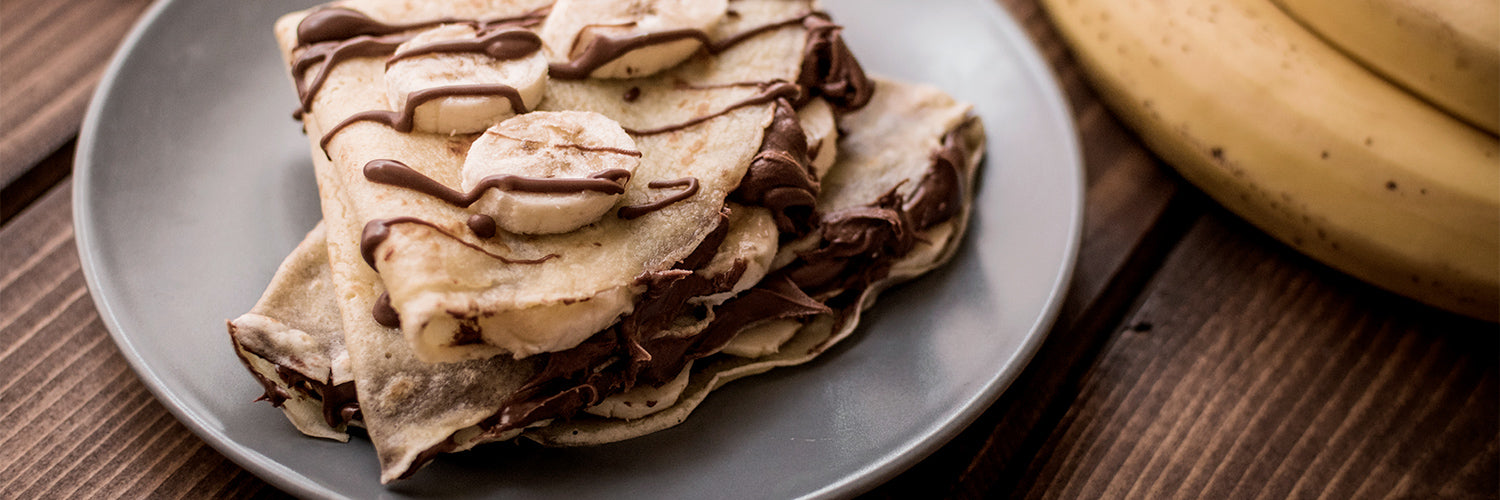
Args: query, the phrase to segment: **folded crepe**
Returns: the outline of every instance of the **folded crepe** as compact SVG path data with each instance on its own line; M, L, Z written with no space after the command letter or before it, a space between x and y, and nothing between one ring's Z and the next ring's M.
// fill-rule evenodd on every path
M544 16L545 2L518 0L419 3L384 0L352 0L285 16L276 25L278 40L304 96L303 125L313 145L325 215L334 233L332 254L363 256L349 265L373 270L333 267L336 282L362 284L341 288L348 298L370 294L372 283L379 283L417 361L449 362L505 355L517 358L571 348L630 313L646 290L636 279L644 273L667 271L692 252L716 229L719 213L759 153L779 102L800 103L823 94L819 89L856 86L837 83L829 64L805 57L813 39L837 37L809 1L741 0L707 32L713 51L653 76L626 80L562 79L564 63L554 61L538 111L591 111L608 117L632 133L639 161L618 199L621 207L647 207L685 192L687 197L631 217L611 213L575 230L553 234L521 234L504 231L483 238L467 224L475 214L466 204L372 174L372 162L396 160L420 183L460 186L473 135L413 132L404 107L388 97L389 72L397 67L383 51L429 25L477 24L480 30L533 29L538 15L549 19L563 3ZM522 95L518 111L530 106Z
M549 445L587 445L616 441L661 430L681 422L713 389L735 378L808 361L854 331L861 313L884 288L932 269L950 258L966 226L974 177L983 151L982 127L965 106L935 88L881 80L867 106L840 115L837 161L826 170L808 166L821 175L821 185L804 231L779 231L787 241L769 262L765 277L746 289L734 290L748 262L766 254L765 229L784 220L762 207L729 204L706 241L664 271L639 275L649 286L630 314L571 348L518 360L508 356L441 364L420 362L395 328L378 325L371 315L382 283L349 242L360 229L346 217L339 199L325 208L326 228L315 229L282 266L260 303L229 327L239 355L266 388L266 399L281 406L298 429L312 436L343 438L346 425L366 425L382 465L382 481L405 477L438 454L521 436ZM782 128L790 122L815 128L816 118L790 119L782 108ZM343 306L342 325L332 320L327 309ZM347 399L349 379L357 386L358 402ZM826 152L802 149L803 157L826 158ZM753 166L744 183L756 181Z

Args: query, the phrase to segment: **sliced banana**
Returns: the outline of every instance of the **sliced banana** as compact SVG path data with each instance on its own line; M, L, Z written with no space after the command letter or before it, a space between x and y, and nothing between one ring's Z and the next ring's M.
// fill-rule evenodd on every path
M586 76L597 78L632 78L650 75L672 67L687 59L703 45L701 36L705 37L727 13L728 0L557 0L540 32L549 60L580 71L587 71Z
M816 178L821 179L832 166L836 160L838 132L833 111L830 105L823 98L816 98L807 102L798 112L800 124L807 138L809 159Z
M490 186L471 208L494 219L498 227L513 233L532 234L550 234L568 232L598 220L613 207L640 161L641 154L632 138L613 120L595 112L564 111L560 112L533 112L511 118L491 127L472 144L462 169L462 189L471 192L482 185Z
M779 319L764 322L751 326L738 333L720 352L731 355L746 358L757 358L777 353L782 345L792 338L803 326L801 322L791 319Z
M439 43L477 39L483 36L494 39L502 47L506 44L523 48L536 42L529 32L514 30L480 33L466 23L440 26L419 34L399 46L385 73L387 95L394 110L403 110L414 93L435 89L468 86L475 90L433 99L418 105L414 112L414 128L420 131L442 134L465 134L478 132L508 117L534 108L541 101L547 85L548 69L546 58L540 48L515 58L499 59L484 51L436 52L408 55ZM515 56L499 49L503 57Z
M728 272L740 261L744 261L745 269L731 290L693 300L713 305L719 304L760 282L767 273L778 250L779 234L774 218L766 208L750 207L731 203L728 223L730 227L728 235L720 245L718 251L701 272L713 277Z
M688 362L678 376L659 387L645 385L637 386L626 392L610 396L602 400L597 404L584 410L587 413L607 418L630 419L640 418L673 406L688 384L692 362Z

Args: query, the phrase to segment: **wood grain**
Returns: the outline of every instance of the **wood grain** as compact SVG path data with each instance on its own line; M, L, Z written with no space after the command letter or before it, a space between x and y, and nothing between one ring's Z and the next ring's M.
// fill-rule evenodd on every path
M928 459L866 495L873 498L907 498L940 490L957 497L989 496L1014 484L1059 417L1067 410L1079 380L1137 294L1201 208L1202 199L1173 174L1109 113L1087 82L1035 1L1007 0L1002 3L1032 39L1056 73L1079 130L1085 165L1084 227L1078 261L1059 318L1035 357L1006 393L971 426Z
M1443 313L1369 287L1298 255L1225 212L1215 210L1197 221L1088 374L1076 401L1029 466L1018 491L1028 498L1494 498L1500 490L1496 477L1500 405L1496 354L1500 349L1496 326Z
M87 103L109 59L150 0L6 0L0 4L0 66L0 110L0 186L8 186L77 134Z
M0 262L7 263L0 275L0 491L3 498L164 498L247 497L281 495L190 434L144 387L111 341L86 290L72 233L69 190L72 183L64 181L0 230Z

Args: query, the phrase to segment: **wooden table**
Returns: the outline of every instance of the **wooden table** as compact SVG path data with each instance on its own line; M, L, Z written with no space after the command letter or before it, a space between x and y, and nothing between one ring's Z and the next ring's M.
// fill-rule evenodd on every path
M1037 355L1009 392L956 439L904 474L869 493L873 497L934 496L1279 498L1495 498L1500 492L1500 333L1495 326L1437 311L1370 287L1301 256L1218 207L1162 164L1103 107L1034 0L1002 0L1050 61L1072 106L1085 150L1087 184L1084 237L1075 275L1059 320ZM284 495L223 457L177 422L134 375L106 333L87 292L74 245L70 213L70 166L83 109L107 59L148 4L146 0L6 0L0 4L0 276L0 497L276 497Z

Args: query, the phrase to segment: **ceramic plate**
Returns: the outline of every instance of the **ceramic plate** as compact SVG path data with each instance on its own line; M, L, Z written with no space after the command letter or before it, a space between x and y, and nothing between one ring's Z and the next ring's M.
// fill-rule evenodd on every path
M290 113L296 103L270 31L276 16L311 5L307 0L181 0L158 2L135 30L110 67L85 119L78 148L74 193L77 240L90 290L112 337L141 378L184 424L235 461L286 491L309 497L717 497L839 496L860 492L896 475L952 438L998 397L1025 365L1053 320L1072 269L1080 228L1082 167L1070 115L1047 68L1021 31L992 0L846 0L825 2L869 72L936 85L975 105L988 130L989 147L972 228L953 264L885 294L855 336L812 363L738 381L712 394L687 422L673 429L625 442L579 450L501 444L438 460L411 480L383 488L369 442L357 438L346 444L303 437L269 404L252 402L261 391L234 357L223 322L250 309L280 261L321 217L307 144Z

